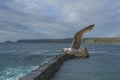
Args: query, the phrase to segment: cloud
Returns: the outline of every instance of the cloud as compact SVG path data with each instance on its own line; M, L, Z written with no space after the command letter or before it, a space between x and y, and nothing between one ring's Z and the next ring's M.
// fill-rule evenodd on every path
M0 3L0 33L1 33L0 37L0 41L13 40L23 39L32 38L60 38L73 37L74 33L77 31L78 31L87 25L92 24L92 23L96 24L93 30L93 31L88 34L84 35L86 36L95 37L109 37L110 35L114 35L115 37L119 37L120 33L119 32L120 27L119 29L120 23L119 25L120 19L120 8L119 10L120 5L120 1L116 0L117 1L111 0L108 1L106 0L61 0L16 0L1 0Z

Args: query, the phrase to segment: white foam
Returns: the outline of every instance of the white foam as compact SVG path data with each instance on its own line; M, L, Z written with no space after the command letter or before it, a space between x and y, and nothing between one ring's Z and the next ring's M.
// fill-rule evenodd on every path
M1 77L0 75L0 80L17 80L21 77L22 77L27 74L29 73L33 70L39 67L37 66L29 66L26 68L22 67L16 68L8 68L3 72L6 74Z
M17 76L6 79L8 80L17 80L21 77L25 75L26 74L20 73L22 74L18 74Z

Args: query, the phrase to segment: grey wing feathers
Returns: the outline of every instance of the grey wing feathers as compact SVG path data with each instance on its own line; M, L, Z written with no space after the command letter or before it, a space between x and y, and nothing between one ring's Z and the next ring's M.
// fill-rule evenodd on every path
M92 30L93 26L94 28L94 23L93 25L90 25L77 32L74 36L74 38L72 44L72 48L76 49L80 49L79 48L81 44L83 34L88 31Z

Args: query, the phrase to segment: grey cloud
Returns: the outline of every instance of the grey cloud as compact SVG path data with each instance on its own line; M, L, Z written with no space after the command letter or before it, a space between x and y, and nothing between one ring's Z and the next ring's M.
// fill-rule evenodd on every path
M8 40L12 40L12 38L10 39L9 36L13 37L14 35L15 39L14 40L26 38L58 38L73 37L74 33L85 26L90 24L95 23L96 25L92 32L91 32L88 34L85 35L87 36L95 37L100 36L98 37L114 35L119 37L120 34L118 30L119 30L120 23L119 25L120 20L119 17L120 17L119 12L120 14L119 6L120 8L120 1L108 0L110 1L104 0L68 0L43 0L14 0L8 1L10 0L2 1L4 0L0 1L0 27L2 39L0 41ZM7 35L8 33L5 31L9 31L10 33L7 39ZM4 34L5 36L5 37L3 36Z

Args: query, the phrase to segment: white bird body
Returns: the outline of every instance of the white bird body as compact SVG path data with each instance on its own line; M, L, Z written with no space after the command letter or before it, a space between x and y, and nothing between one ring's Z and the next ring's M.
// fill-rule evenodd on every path
M81 43L82 41L82 37L84 33L91 30L94 26L94 24L92 25L90 25L77 32L74 36L72 44L72 47L70 48L64 48L62 49L62 53L66 54L70 54L81 57L82 56L83 57L87 57L88 55L87 48L80 48Z

